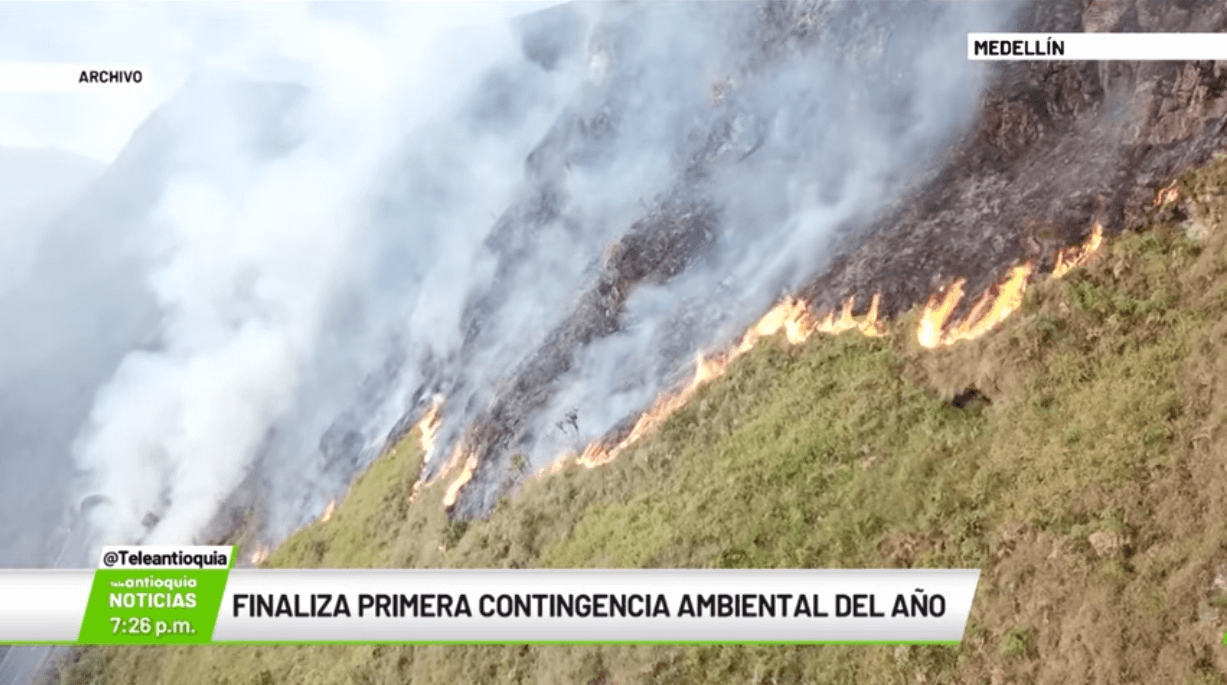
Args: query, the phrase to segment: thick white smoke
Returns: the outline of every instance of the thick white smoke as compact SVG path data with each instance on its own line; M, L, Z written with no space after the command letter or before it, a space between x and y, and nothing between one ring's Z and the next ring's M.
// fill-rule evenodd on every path
M960 56L967 32L999 26L1005 14L1001 5L927 3L813 3L811 20L826 23L821 38L802 51L777 37L775 57L761 59L762 35L751 36L757 5L673 5L608 9L600 38L614 46L605 101L624 105L607 169L635 160L639 150L670 154L671 180L636 198L620 196L608 188L596 193L644 215L670 189L712 207L717 218L706 229L711 245L692 257L685 271L663 283L639 283L630 294L617 332L576 348L570 370L559 377L549 401L524 424L512 428L505 451L525 453L537 468L592 441L651 401L699 351L726 343L783 294L796 288L823 266L830 242L839 229L855 228L908 190L973 119L983 83L983 71ZM475 417L468 407L489 405L478 382L475 389L447 408L460 425ZM490 505L498 495L497 478L475 486L477 503L466 514ZM695 158L703 159L703 177L688 184L679 180ZM714 87L729 84L717 103ZM501 399L516 393L503 387Z
M110 542L189 542L205 534L236 489L251 488L273 540L309 519L371 459L398 420L436 391L447 395L445 437L452 439L502 399L536 393L512 443L539 465L600 435L653 398L697 350L724 342L822 265L831 236L893 201L974 112L982 76L965 58L965 32L997 30L1006 12L994 3L808 1L792 3L597 3L559 7L525 20L519 16L542 5L502 3L166 4L152 9L96 4L86 12L33 4L14 12L0 32L0 55L12 60L143 63L156 76L138 99L94 108L0 98L0 142L54 142L110 158L127 134L117 122L168 95L101 174L82 173L77 198L49 200L48 214L0 247L0 283L0 469L0 565L90 564L95 546ZM615 243L639 220L678 198L712 211L702 254L687 255L682 273L634 284L616 326L571 349L568 363L539 388L517 388L513 382L591 290ZM805 30L820 37L801 47Z
M220 503L246 476L263 444L282 422L290 433L311 435L292 423L296 409L341 411L354 398L332 387L311 387L333 362L327 341L337 333L336 309L354 288L368 309L387 291L362 292L361 275L385 237L372 232L372 199L398 140L412 140L448 116L492 65L516 60L520 48L511 31L484 7L478 14L426 4L401 6L378 32L312 15L303 5L278 9L276 20L249 26L269 53L259 62L204 69L187 85L167 126L179 140L181 165L174 169L147 217L147 286L161 314L157 344L125 355L111 379L98 391L87 425L75 446L78 466L86 472L94 544L125 541L188 542L217 514ZM488 196L486 204L452 207L427 231L405 230L425 240L410 246L433 268L451 272L430 282L451 284L462 293L472 277L472 230L489 217L462 216L465 211L495 209L509 184L507 152L474 132L454 142L464 146L429 161L467 166L467 178ZM276 102L260 102L258 78L281 78L303 88ZM340 362L343 371L362 371L370 327L344 341L356 363ZM252 127L252 107L279 107L273 128ZM438 297L445 310L458 311L455 294L444 291ZM397 288L391 294L412 298L415 293ZM502 163L501 169L483 168L483 161ZM527 149L513 149L521 160Z
M767 39L758 3L597 4L554 8L529 20L506 21L531 7L502 4L409 3L370 5L177 6L158 16L176 30L160 45L186 79L169 103L153 114L100 179L44 234L23 295L0 296L0 321L21 332L0 355L0 409L21 396L24 433L0 423L6 468L31 474L20 488L60 493L71 476L73 534L61 563L88 563L90 547L107 541L186 542L200 537L239 485L256 490L271 538L283 535L315 513L376 453L394 423L435 391L446 395L447 436L453 439L496 400L520 392L508 382L573 312L621 235L679 189L713 210L707 249L670 280L634 285L617 331L580 346L515 438L537 465L598 436L648 402L697 350L726 340L821 265L832 231L871 214L900 193L915 161L929 159L971 114L980 82L960 51L967 30L992 30L1000 13L976 3L811 3L791 21L811 22L823 38L802 50L784 33ZM23 549L10 530L6 557L52 564L55 551ZM197 38L208 47L196 65L184 45ZM15 465L40 461L55 467L23 471ZM574 411L577 429L557 428Z

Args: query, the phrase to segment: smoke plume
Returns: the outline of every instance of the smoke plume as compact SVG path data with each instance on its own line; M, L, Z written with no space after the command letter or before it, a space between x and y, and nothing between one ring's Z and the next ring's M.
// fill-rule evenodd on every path
M499 494L501 470L513 450L538 467L607 433L672 383L698 351L723 343L824 264L830 242L902 196L973 116L982 74L963 55L966 31L999 29L1003 10L983 3L744 3L513 6L423 4L244 10L233 38L207 41L215 57L194 67L172 98L149 116L115 160L37 231L10 283L0 283L0 321L9 338L0 355L0 444L7 474L4 500L42 492L43 524L5 515L0 564L88 564L99 543L203 541L243 491L273 541L307 521L438 395L444 397L444 429L428 469L434 474L456 444L476 445L486 472L474 481L466 511L479 514ZM190 5L167 18L205 36L219 15Z

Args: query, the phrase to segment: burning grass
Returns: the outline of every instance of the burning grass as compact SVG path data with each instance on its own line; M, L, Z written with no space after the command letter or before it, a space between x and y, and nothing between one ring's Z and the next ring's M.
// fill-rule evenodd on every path
M693 380L681 390L664 393L638 419L628 434L615 442L599 440L592 443L574 459L583 466L593 468L606 464L654 430L673 413L686 404L701 385L721 376L732 362L750 350L762 339L781 332L790 344L801 344L814 332L833 335L855 330L868 337L880 337L886 334L886 324L879 320L880 294L875 294L865 315L858 318L853 315L857 298L849 297L839 311L819 316L804 301L789 297L777 304L731 346L715 353L697 356ZM1034 261L1010 267L1003 279L982 294L961 320L951 319L964 295L964 279L958 279L932 296L921 309L916 326L917 341L926 349L933 349L979 338L1001 324L1022 305L1028 285L1035 272ZM1059 250L1051 277L1060 278L1077 268L1091 264L1104 246L1103 227L1097 223L1084 243ZM450 506L470 479L476 464L471 462L452 486L445 501ZM1160 191L1155 207L1168 203L1160 201L1171 188ZM563 464L558 464L547 473L555 474Z
M453 523L443 514L444 483L426 484L413 504L405 498L423 458L413 434L370 468L326 523L313 525L285 542L267 561L275 566L548 567L979 567L984 573L964 642L960 647L564 646L135 648L82 651L62 682L172 683L185 681L238 685L301 682L524 683L829 682L1222 682L1227 662L1222 646L1221 588L1227 585L1227 435L1227 367L1221 359L1227 319L1227 231L1219 230L1227 171L1222 165L1180 181L1181 198L1200 198L1189 219L1215 227L1200 244L1164 222L1101 247L1095 262L1029 286L1012 316L974 340L930 351L915 337L924 309L889 324L890 337L809 336L793 345L783 324L728 362L721 377L700 385L650 433L601 470L564 466L556 475L531 481L483 522ZM954 406L950 399L971 386L990 401Z
M577 458L578 463L589 468L604 465L654 430L674 412L686 404L702 385L722 375L732 362L753 348L761 339L781 333L789 343L797 344L806 340L819 324L805 301L787 298L770 310L737 341L726 349L707 355L700 354L696 359L694 376L687 386L678 391L663 394L651 407L640 416L628 434L617 443L609 444L596 440ZM852 320L851 313L854 302L850 298L839 321L851 321L850 329L861 324ZM876 323L877 300L875 296L873 309L863 325L870 331ZM822 323L833 328L835 319L832 314Z
M445 398L441 395L435 395L432 399L431 405L415 426L419 437L419 446L424 455L430 455L442 423L441 411Z
M687 386L678 391L664 393L639 417L629 433L616 442L594 441L575 460L582 466L593 468L609 463L623 451L654 431L672 414L687 403L702 385L723 375L731 363L752 349L763 339L780 334L788 343L796 345L806 341L814 331L834 336L854 329L869 337L885 336L885 326L878 318L880 295L876 294L871 299L869 310L861 317L852 316L857 298L848 297L838 314L833 311L820 318L805 301L790 297L784 299L769 311L734 343L727 348L711 354L700 354L696 359L694 376ZM549 473L556 473L569 457L564 457Z

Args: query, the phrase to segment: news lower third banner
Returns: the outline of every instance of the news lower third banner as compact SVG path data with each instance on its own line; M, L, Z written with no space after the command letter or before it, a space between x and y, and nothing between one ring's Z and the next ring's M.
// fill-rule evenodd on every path
M96 570L0 570L0 643L40 644L367 643L959 643L978 584L979 570L273 570L232 568L236 552L230 547L107 547Z
M1150 61L1227 60L1227 33L968 33L967 56L969 60L998 60L1015 61L1038 60L1106 61Z

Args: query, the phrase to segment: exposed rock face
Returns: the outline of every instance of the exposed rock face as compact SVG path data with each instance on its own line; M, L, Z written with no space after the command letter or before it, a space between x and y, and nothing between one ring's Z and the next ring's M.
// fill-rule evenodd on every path
M1126 0L1092 0L1086 7L1082 14L1082 30L1088 33L1110 32L1118 25L1132 4Z
M920 187L858 230L844 232L833 259L811 279L801 294L821 309L833 309L850 295L858 295L857 314L868 308L872 293L881 293L881 314L889 316L910 308L956 277L967 278L965 308L1015 262L1034 259L1042 271L1051 268L1057 248L1082 240L1097 222L1110 233L1126 230L1163 182L1205 161L1227 142L1227 63L1111 62L1039 62L986 63L991 76L974 129L957 141ZM718 199L703 196L699 181L712 162L731 147L753 152L753 135L737 134L727 117L713 128L707 143L696 148L689 173L612 249L591 289L582 296L572 317L550 334L541 349L508 380L465 437L468 452L477 456L478 467L452 514L471 518L487 511L512 448L528 428L530 416L545 406L578 349L619 329L623 303L636 284L669 279L702 254L711 225L720 220ZM1215 0L1039 0L1016 12L1011 30L1035 32L1173 31L1212 32L1227 30L1227 6ZM784 51L801 46L848 20L829 2L765 3L759 13L758 48L750 67L768 64ZM578 150L600 144L600 118L572 121L530 158L530 166L563 165ZM848 39L849 55L875 50L872 30ZM548 183L544 183L535 212L551 212ZM508 214L520 222L532 214L522 208Z
M781 59L822 39L838 46L855 68L865 65L868 85L858 92L869 98L884 97L900 74L887 72L883 59L883 28L907 19L921 5L902 3L888 10L874 3L762 3L752 15L755 24L739 38L731 39L730 73L714 81L706 106L693 110L692 116L700 122L664 144L678 146L675 154L683 160L682 171L645 206L645 211L605 252L587 289L579 295L571 315L546 335L541 347L516 367L498 387L486 408L474 413L458 443L466 454L475 455L479 467L453 510L463 516L479 516L496 500L507 458L534 438L532 430L585 346L624 329L627 299L638 286L665 284L704 258L717 242L724 204L709 182L712 176L751 157L763 147L768 122L737 98L739 88L770 72ZM610 86L599 104L577 108L562 119L527 158L527 175L536 187L527 199L504 214L486 243L501 257L498 278L514 278L522 250L531 249L534 234L547 223L565 221L560 208L566 203L556 180L572 166L606 155L612 146L623 143L621 129L628 101L636 99L635 69L617 70L619 35L617 23L604 33L602 57L612 62L610 78L627 80L626 87ZM483 346L487 313L498 309L506 291L496 288L470 303L465 313L466 345L459 355L476 355ZM447 397L479 396L477 390L460 387L439 388ZM693 349L685 343L675 345L679 364L690 357ZM471 402L449 411L470 412ZM830 186L837 189L843 179L830 179Z
M940 177L870 230L847 241L840 262L813 280L806 292L817 305L830 308L851 294L883 293L883 311L889 315L908 308L957 275L968 277L968 291L973 295L1001 277L1003 268L1021 259L1034 259L1049 268L1056 248L1082 239L1097 221L1110 233L1126 229L1164 181L1208 160L1212 152L1227 143L1227 70L1222 63L1188 62L1014 62L999 64L992 88L985 98L976 132L960 145ZM1227 8L1218 3L1102 0L1086 3L1056 0L1036 3L1018 17L1017 30L1040 32L1111 31L1218 32L1227 28Z
M807 291L814 303L830 307L849 294L881 291L886 314L905 310L954 276L967 276L971 293L983 289L1014 261L1032 258L1049 267L1056 247L1082 239L1097 221L1110 233L1125 229L1163 181L1207 160L1212 152L1227 143L1226 71L1221 63L1110 62L1014 62L999 67L974 134L962 143L943 173L905 206L876 223L869 236L849 240L840 263L813 280ZM1019 18L1019 31L1223 31L1227 22L1227 7L1209 2L1100 1L1085 3L1062 1L1037 3Z

